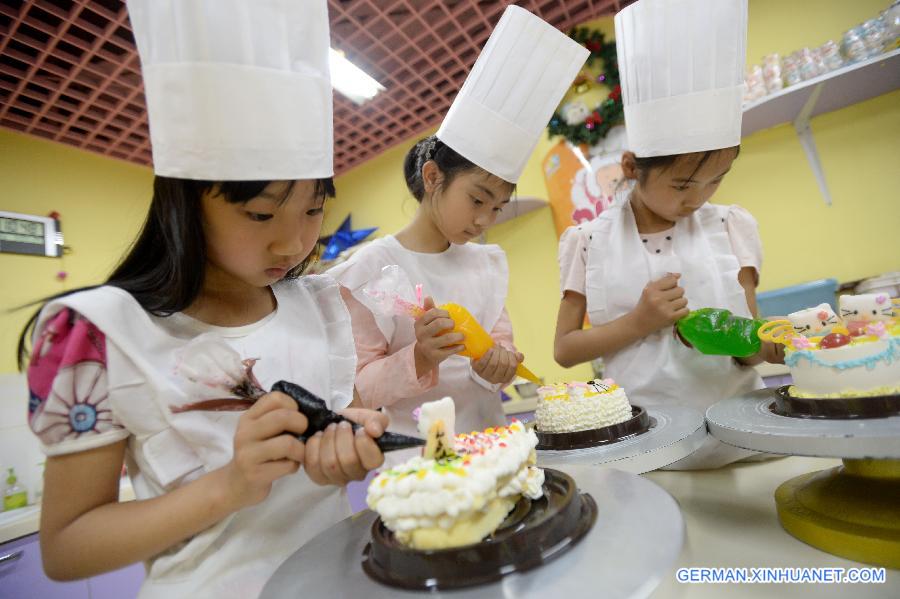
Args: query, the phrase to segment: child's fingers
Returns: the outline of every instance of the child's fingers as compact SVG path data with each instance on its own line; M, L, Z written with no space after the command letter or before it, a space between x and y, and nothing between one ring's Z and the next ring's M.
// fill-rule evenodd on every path
M389 421L387 414L378 411L360 408L348 408L341 411L340 414L352 421L363 426L365 432L374 438L380 437L388 427Z
M680 298L684 296L684 289L678 286L668 289L661 292L659 296L668 301L674 300Z
M437 336L443 332L452 330L454 325L452 319L445 317L438 317L426 323L424 323L423 330L428 336Z
M423 304L423 308L427 311L428 311L434 308L435 304L433 298L430 296L426 296L424 299Z
M475 371L480 374L485 372L488 365L495 349L490 348L478 359L472 361L472 366Z
M502 356L498 370L498 382L507 382L515 372L515 367L516 365L514 361L515 355L511 352L505 350L500 352Z
M450 318L449 313L445 310L438 309L436 308L432 308L425 313L421 318L422 323L426 325L430 324L436 320L447 319L452 323L453 322Z
M677 320L686 316L690 313L690 311L687 307L674 311L673 317L676 321Z
M362 466L367 472L375 469L382 465L384 461L384 455L371 437L363 432L363 429L358 429L354 435L354 442L356 451Z
M342 484L342 474L336 450L336 444L335 442L338 425L332 424L327 427L322 436L319 450L318 463L321 473L327 484Z
M311 480L316 484L323 485L327 484L327 480L321 469L321 447L324 434L322 432L318 432L306 441L306 453L304 461L304 469Z
M451 346L441 347L434 350L438 355L438 361L442 361L451 356L458 354L464 350L466 346L460 345L453 345Z
M252 436L256 439L267 439L283 433L288 432L298 435L306 432L308 425L308 420L305 415L297 411L295 405L294 409L285 409L281 408L265 413L252 424Z
M246 458L249 462L259 464L287 459L302 463L304 461L305 449L303 442L293 436L284 434L256 443L250 446L245 450Z
M687 306L688 302L687 298L682 297L677 299L676 299L671 302L671 306L676 309L681 309Z
M338 425L335 440L335 448L337 459L345 480L360 480L365 478L367 471L362 465L357 454L354 434L348 422L343 422Z
M447 347L451 345L461 345L465 338L464 334L458 333L449 333L442 335L438 335L435 340L440 343L440 347Z
M250 406L246 413L249 418L256 419L268 412L280 409L290 409L297 410L296 403L290 396L280 392L271 392L265 394Z
M524 354L520 352L516 352L515 354L517 365L523 363L524 361Z
M488 351L492 354L489 360L488 365L489 370L492 370L495 375L498 370L502 368L505 360L505 356L506 352L497 348L492 348Z
M502 358L502 353L495 348L491 348L481 359L485 361L479 376L490 382L494 382L495 381Z
M669 273L655 281L650 284L656 286L660 290L667 290L677 286L680 274Z
M489 348L480 358L476 359L472 358L473 365L481 364L482 365L486 364L490 357L490 355L494 348Z

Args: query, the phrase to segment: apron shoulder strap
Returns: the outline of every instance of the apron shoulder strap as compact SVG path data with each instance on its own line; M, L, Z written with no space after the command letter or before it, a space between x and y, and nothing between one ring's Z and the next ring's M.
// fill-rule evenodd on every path
M623 210L621 205L616 205L602 213L595 219L582 226L581 234L587 236L585 264L585 290L588 316L591 323L596 326L608 320L607 299L608 290L606 265L609 261L610 255L616 251L611 242L613 227L622 226Z

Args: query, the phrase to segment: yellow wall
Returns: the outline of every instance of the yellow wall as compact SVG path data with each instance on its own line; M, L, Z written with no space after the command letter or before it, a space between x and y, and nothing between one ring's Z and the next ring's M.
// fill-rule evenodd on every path
M900 186L900 170L896 166L900 135L900 91L813 119L813 130L834 201L832 208L825 206L793 129L787 124L745 138L741 155L716 197L718 202L743 204L758 219L765 253L760 290L775 288L824 277L847 281L900 269L900 237L895 233L900 223L900 212L894 199ZM487 241L501 245L507 252L511 272L508 304L517 342L532 369L549 380L570 380L590 376L586 364L566 371L552 360L552 342L559 297L558 288L557 241L549 209L540 209L490 230ZM785 55L803 46L818 46L829 38L839 41L843 31L877 14L887 4L882 0L750 0L749 15L748 63L760 62L763 55L776 51ZM331 203L324 231L331 232L350 211L356 227L380 226L379 234L397 232L408 220L417 206L407 192L402 176L402 160L413 139L337 178L338 199ZM541 166L542 159L555 142L542 137L518 185L518 195L547 197ZM589 24L613 38L612 19L600 19Z
M761 290L829 276L845 281L900 269L900 238L896 233L900 212L894 199L900 186L900 169L896 169L900 128L900 91L814 119L812 125L835 205L826 208L791 126L781 126L744 139L742 154L717 195L717 201L740 203L757 217L766 253ZM0 253L0 310L64 289L101 281L134 238L149 203L152 175L149 170L10 132L0 130L0 180L4 183L0 209L43 215L53 210L61 213L66 242L74 251L62 260ZM541 209L494 228L487 238L507 250L511 274L509 308L518 342L533 370L551 380L584 378L591 372L585 365L566 371L552 361L552 339L558 305L558 270L556 262L556 238L549 209ZM747 62L757 62L768 52L788 53L799 47L839 39L843 31L877 13L888 3L884 0L751 0ZM323 233L331 233L349 211L356 227L379 226L379 234L397 232L415 211L416 204L406 191L401 168L403 155L413 139L337 178L338 199L329 204ZM518 195L547 197L539 163L553 144L543 137L519 182ZM12 344L26 313L8 314L0 314L0 373L14 370ZM612 36L612 19L603 19L592 24ZM54 279L58 270L67 270L70 276L63 284Z
M896 202L900 181L897 155L900 150L900 92L896 91L813 119L811 127L834 204L826 207L792 125L784 125L760 132L743 140L741 154L717 195L718 201L741 204L758 219L765 254L760 289L765 290L830 276L846 282L900 269L900 207ZM751 0L749 6L748 64L761 63L762 56L776 51L784 56L803 46L817 46L829 39L839 42L844 31L874 16L889 3L882 0L791 0Z
M24 310L8 313L11 308L67 289L102 282L135 237L146 213L152 190L152 173L150 169L103 157L72 148L0 129L0 180L3 186L0 210L44 216L54 210L60 214L65 243L73 250L62 259L0 252L0 373L15 371L15 341L31 310ZM64 282L56 279L59 271L69 272Z

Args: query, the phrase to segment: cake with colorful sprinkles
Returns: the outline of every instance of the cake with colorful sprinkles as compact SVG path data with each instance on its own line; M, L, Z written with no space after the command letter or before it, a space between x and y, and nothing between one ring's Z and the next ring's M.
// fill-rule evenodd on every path
M621 423L632 418L632 407L623 389L611 379L596 379L587 383L579 382L561 383L545 386L538 389L539 398L535 416L535 428L542 433L565 433L597 429Z
M535 466L537 440L535 433L516 420L509 425L466 434L454 434L455 406L450 397L422 405L417 428L428 441L423 454L377 475L368 488L367 502L400 543L415 549L444 549L477 543L496 530L521 498L537 499L543 496L544 472Z
M839 298L839 314L835 314L828 303L789 314L787 321L772 321L760 329L760 338L785 344L785 363L790 369L794 384L787 390L790 396L800 398L842 398L880 396L900 394L900 320L897 316L897 302L884 293L858 295L846 295Z

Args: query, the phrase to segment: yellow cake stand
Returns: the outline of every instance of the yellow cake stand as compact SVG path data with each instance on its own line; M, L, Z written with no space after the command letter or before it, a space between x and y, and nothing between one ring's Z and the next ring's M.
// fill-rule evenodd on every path
M785 530L798 539L825 552L859 562L900 569L900 460L844 459L842 466L796 477L780 485L775 492L775 500L780 521Z
M787 481L776 489L775 498L778 516L784 529L799 540L830 554L868 564L900 569L900 416L860 420L834 420L794 418L777 415L769 408L774 401L772 389L763 389L722 401L709 408L706 415L710 434L726 443L751 450L787 455L842 458L842 466L800 476Z

